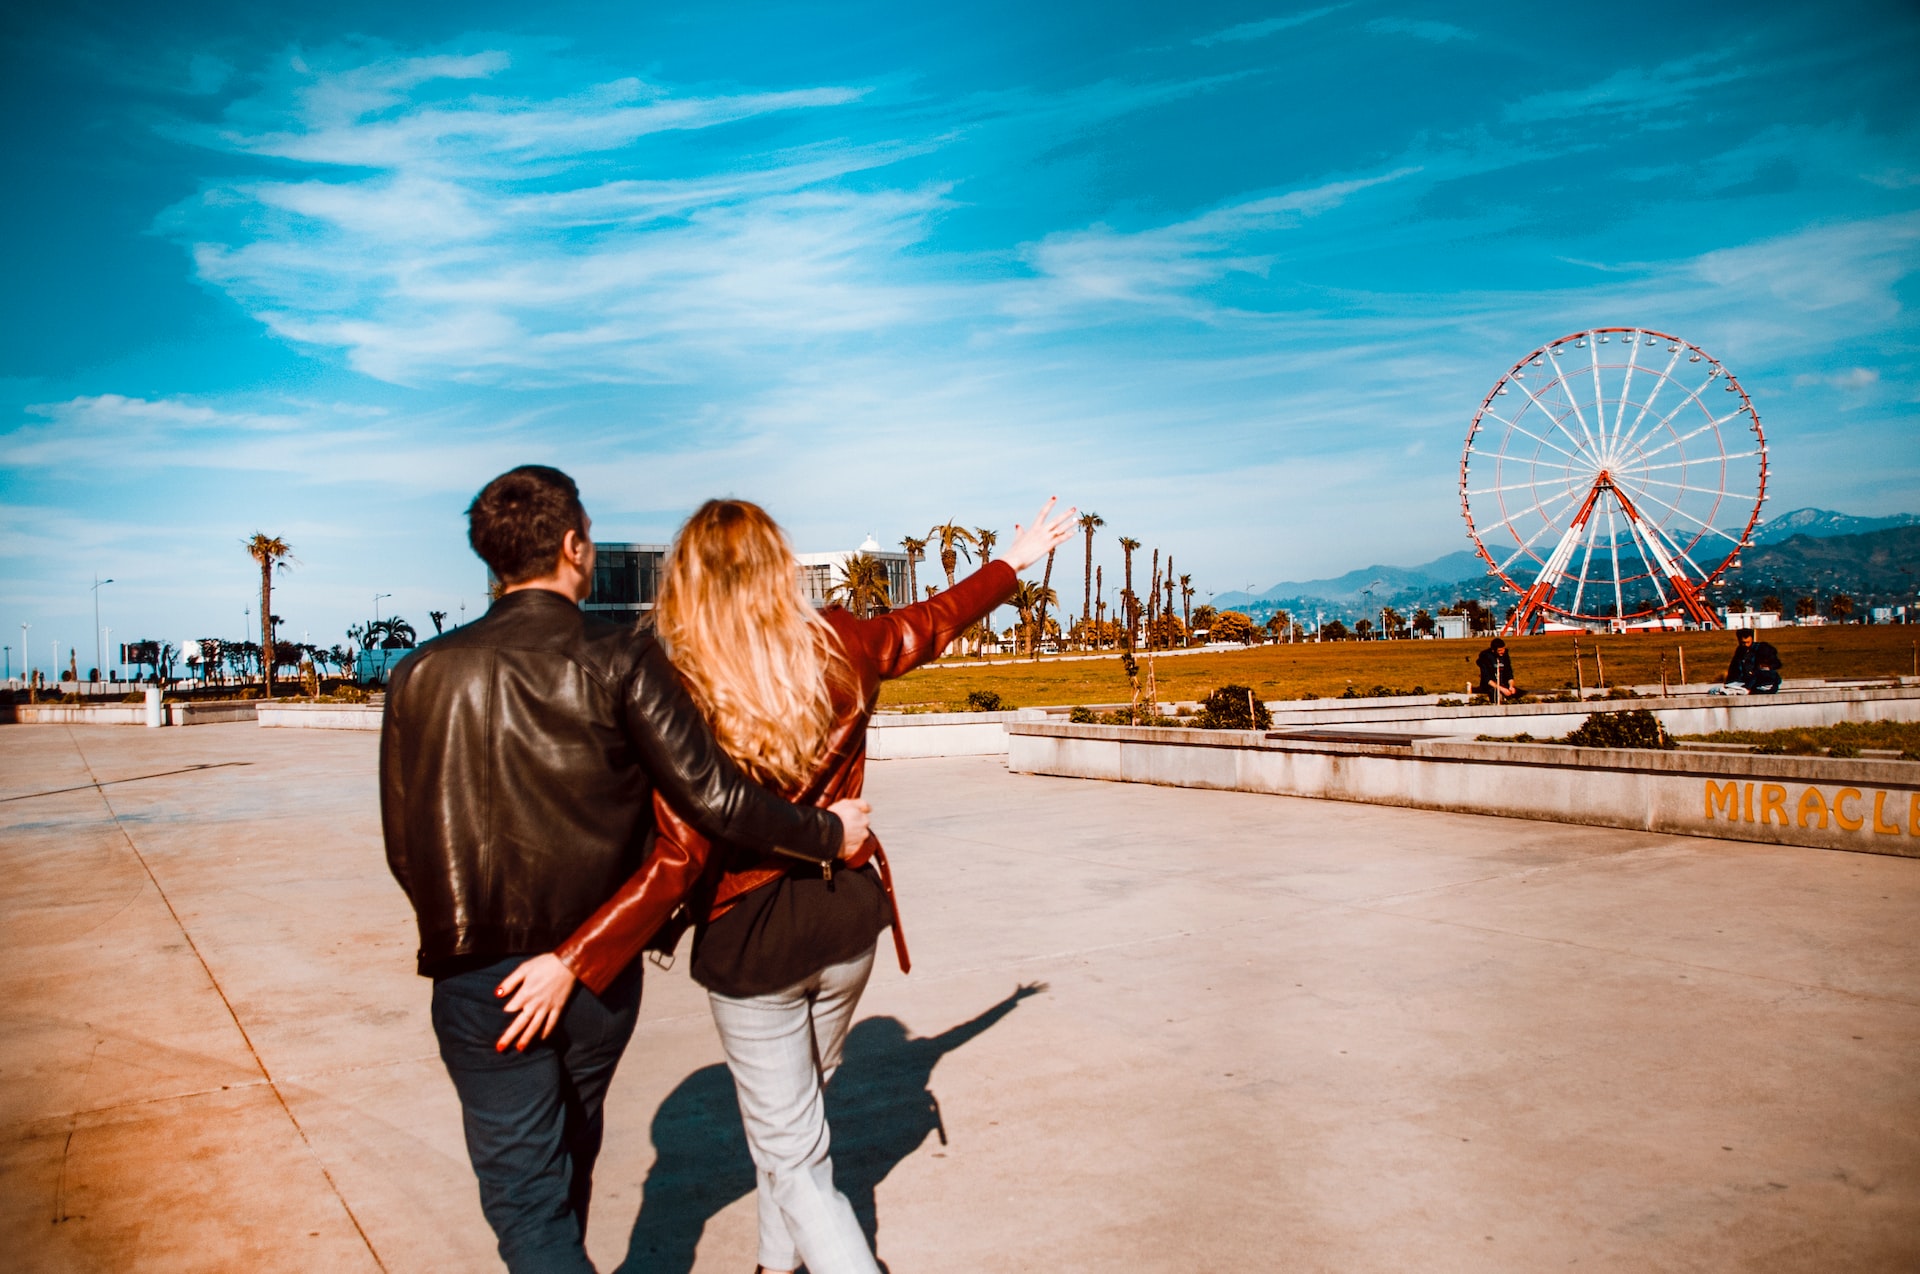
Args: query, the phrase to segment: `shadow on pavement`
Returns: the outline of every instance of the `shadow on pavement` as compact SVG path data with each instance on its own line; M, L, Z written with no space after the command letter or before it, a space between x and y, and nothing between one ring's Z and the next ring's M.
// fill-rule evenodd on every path
M878 1223L875 1194L878 1185L932 1133L947 1142L939 1105L928 1084L939 1060L996 1024L1026 997L1045 989L1044 984L1024 985L974 1018L931 1038L913 1038L896 1017L860 1020L848 1035L843 1062L826 1094L836 1186L847 1196L869 1240L877 1249ZM755 1188L754 1171L745 1142L730 1073L718 1063L691 1073L663 1102L651 1125L656 1158L644 1183L642 1202L620 1270L633 1274L688 1274L707 1220ZM754 1253L742 1252L739 1261L743 1269Z

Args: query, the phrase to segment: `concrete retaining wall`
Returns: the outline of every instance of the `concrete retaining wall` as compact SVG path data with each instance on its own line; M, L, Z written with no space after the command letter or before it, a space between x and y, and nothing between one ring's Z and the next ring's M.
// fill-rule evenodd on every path
M144 704L115 703L76 705L46 704L37 705L19 704L12 708L14 722L21 724L147 725L147 710ZM202 701L164 704L167 725L181 726L255 720L256 704L249 701Z
M1436 703L1378 700L1363 706L1348 700L1344 709L1307 713L1274 712L1275 730L1336 728L1344 732L1426 735L1471 739L1481 734L1504 735L1564 736L1595 712L1650 710L1676 735L1705 734L1725 730L1767 730L1829 726L1846 722L1885 721L1920 722L1920 687L1874 687L1786 690L1774 695L1728 696L1701 694L1630 700L1594 700L1579 704L1538 703L1507 706L1440 706Z
M320 729L380 730L384 708L378 704L276 702L262 705L257 714L262 727Z
M1905 856L1920 857L1920 763L1578 748L1563 746L1422 740L1408 745L1304 743L1258 732L1181 730L1017 722L1008 724L1011 770L1030 773L1333 799Z
M875 760L980 755L1004 755L1008 748L1006 726L1015 720L1044 720L1046 713L1036 708L1011 711L962 713L881 714L871 718L867 738L868 757Z

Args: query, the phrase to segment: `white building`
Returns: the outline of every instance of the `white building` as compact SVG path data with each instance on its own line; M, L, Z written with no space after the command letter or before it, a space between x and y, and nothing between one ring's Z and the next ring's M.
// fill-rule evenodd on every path
M1738 611L1727 609L1722 611L1726 626L1730 631L1742 628L1764 629L1782 627L1781 614L1771 611Z

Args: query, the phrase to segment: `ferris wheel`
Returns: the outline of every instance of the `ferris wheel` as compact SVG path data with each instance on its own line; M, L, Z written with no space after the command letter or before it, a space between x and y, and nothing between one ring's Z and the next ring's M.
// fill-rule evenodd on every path
M1730 371L1694 344L1650 329L1614 327L1574 333L1533 351L1500 377L1471 421L1460 466L1460 496L1469 535L1492 573L1521 597L1504 631L1521 634L1553 615L1577 622L1613 624L1678 612L1701 624L1719 626L1702 593L1736 561L1759 520L1769 474L1766 439L1750 398Z

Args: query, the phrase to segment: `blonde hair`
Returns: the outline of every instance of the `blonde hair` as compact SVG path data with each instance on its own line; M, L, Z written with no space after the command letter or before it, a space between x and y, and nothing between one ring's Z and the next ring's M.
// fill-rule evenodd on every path
M791 794L803 789L812 776L834 723L833 682L851 677L837 634L801 596L794 553L779 525L758 505L738 500L710 500L682 526L667 559L654 614L654 626L723 749L757 780Z

